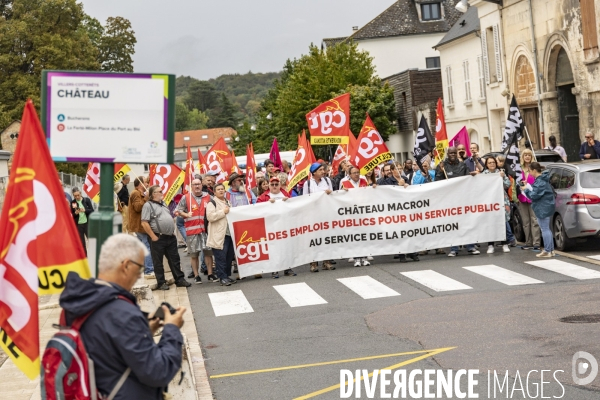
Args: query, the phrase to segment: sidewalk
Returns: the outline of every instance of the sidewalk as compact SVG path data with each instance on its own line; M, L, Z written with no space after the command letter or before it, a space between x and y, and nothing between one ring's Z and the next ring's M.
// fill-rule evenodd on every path
M152 291L154 302L157 308L164 300L174 307L182 306L187 308L184 318L185 323L181 330L185 338L193 372L192 380L195 386L198 400L213 400L201 348L186 288L178 288L172 285L168 291ZM2 399L19 400L37 400L41 399L39 378L31 382L8 358L0 367L0 384ZM39 297L40 352L43 352L48 341L57 330L51 326L58 322L61 310L58 306L59 295ZM157 281L153 280L145 281L142 277L136 286L147 284L151 285ZM180 379L178 374L174 380ZM167 278L172 277L169 272Z

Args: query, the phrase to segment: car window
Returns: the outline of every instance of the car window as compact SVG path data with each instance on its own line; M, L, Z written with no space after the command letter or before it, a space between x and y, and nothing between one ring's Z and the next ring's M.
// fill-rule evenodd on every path
M561 175L563 170L556 168L553 169L551 169L549 173L550 175L549 184L555 189L559 189Z
M559 189L567 189L571 187L575 182L575 173L569 170L564 170L560 180L560 184Z
M558 154L536 154L537 161L540 162L548 163L555 162L563 162L563 161L562 157Z
M580 173L580 177L581 187L586 188L600 188L600 169L596 170L592 170Z

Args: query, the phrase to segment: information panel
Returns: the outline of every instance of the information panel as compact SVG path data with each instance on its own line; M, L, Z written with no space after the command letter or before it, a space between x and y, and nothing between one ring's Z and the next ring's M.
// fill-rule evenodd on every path
M173 154L174 108L174 75L168 75L82 72L68 71L44 71L42 85L42 119L52 157L56 161L81 162L171 163Z

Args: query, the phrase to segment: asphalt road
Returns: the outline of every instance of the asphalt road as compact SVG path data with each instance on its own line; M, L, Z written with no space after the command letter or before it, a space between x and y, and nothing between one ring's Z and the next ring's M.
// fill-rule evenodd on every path
M572 358L577 351L584 351L600 358L600 344L597 323L563 323L560 318L576 315L599 314L600 286L600 261L594 264L565 257L556 257L567 264L551 265L543 268L525 263L538 260L535 252L511 248L512 252L468 256L464 251L454 258L438 255L421 256L421 261L401 264L391 257L376 257L371 266L356 268L344 260L338 260L335 271L309 272L308 265L296 268L297 276L274 279L265 274L263 279L247 278L229 287L207 282L188 289L213 393L216 399L339 399L340 369L367 370L393 368L407 371L433 369L445 372L463 369L478 369L476 392L482 398L540 398L540 370L551 370L544 377L544 397L571 399L600 399L600 376L587 386L574 385L572 374ZM273 286L305 283L321 304L292 307ZM239 291L249 304L244 313L214 316L222 311L208 295ZM423 284L422 275L400 274L427 270L442 274L442 285L450 278L463 285L461 290L437 291ZM364 277L357 280L369 285L352 289L337 279ZM502 392L497 386L494 397L494 370L501 381L508 374L508 381ZM600 255L600 246L577 250L582 256ZM364 299L358 292L367 297L375 293L390 295L386 297ZM189 258L182 256L183 265L189 270ZM460 388L466 391L466 380L461 380ZM363 385L360 398L368 398ZM378 385L374 398L381 398Z

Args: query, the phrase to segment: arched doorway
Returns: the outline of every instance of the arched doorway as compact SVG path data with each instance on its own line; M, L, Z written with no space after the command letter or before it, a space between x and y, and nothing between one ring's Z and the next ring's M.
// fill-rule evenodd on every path
M532 148L535 149L540 149L542 145L539 126L539 111L537 102L535 73L527 57L522 53L518 58L515 64L515 79L514 83L516 100L521 110L523 120L528 133Z
M556 60L556 78L555 82L558 98L558 106L560 137L560 141L566 152L569 161L574 161L579 159L580 136L579 135L579 112L577 106L576 98L572 91L575 86L573 74L568 56L564 48L560 47Z

